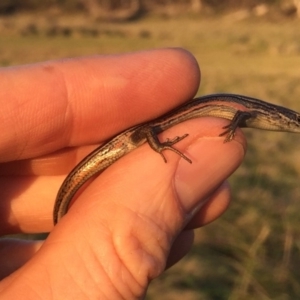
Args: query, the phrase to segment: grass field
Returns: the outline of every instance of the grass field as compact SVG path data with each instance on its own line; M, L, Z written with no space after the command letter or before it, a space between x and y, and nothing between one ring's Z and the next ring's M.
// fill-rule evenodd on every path
M300 158L298 154L300 147L300 136L292 134L245 130L249 146L247 155L243 164L230 180L232 187L233 201L229 210L217 221L197 231L195 245L191 253L182 261L151 284L147 299L208 299L273 299L277 300L300 299ZM135 22L114 24L88 22L85 18L69 16L52 21L42 17L22 16L0 20L0 65L5 66L28 63L58 58L94 54L115 53L161 47L179 46L190 50L196 57L202 69L202 82L199 94L222 92L239 93L264 99L271 102L284 105L300 111L300 39L299 22L267 21L252 19L234 22L227 17L222 17L210 19L180 18L165 20L154 18Z

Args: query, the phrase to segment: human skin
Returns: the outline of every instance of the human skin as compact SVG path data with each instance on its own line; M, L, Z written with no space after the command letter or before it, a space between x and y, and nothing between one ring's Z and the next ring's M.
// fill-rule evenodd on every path
M155 118L193 97L199 88L200 72L196 61L191 54L181 49L161 49L127 54L88 57L48 62L18 67L0 69L1 130L0 135L0 187L1 191L0 224L1 234L51 232L45 241L25 241L3 238L0 242L0 299L18 299L21 293L24 299L143 299L150 282L183 257L193 245L193 230L215 220L226 210L230 201L230 191L226 180L242 161L246 146L242 132L238 130L233 141L224 144L224 137L218 136L228 121L214 118L200 118L177 125L158 136L162 140L189 133L188 137L174 146L193 160L191 165L170 150L165 152L167 163L146 144L119 160L97 177L78 194L69 211L54 228L52 218L52 212L56 193L69 170L94 148L116 134L132 126Z

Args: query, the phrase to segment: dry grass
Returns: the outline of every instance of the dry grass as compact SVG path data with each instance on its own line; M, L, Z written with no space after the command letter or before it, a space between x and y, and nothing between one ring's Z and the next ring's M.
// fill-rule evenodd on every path
M254 131L247 132L249 148L245 162L231 178L234 202L227 213L217 221L197 232L195 245L191 254L161 277L154 281L149 290L147 299L175 299L183 297L187 299L300 299L300 190L299 186L300 166L300 157L297 152L300 147L300 137L290 134ZM202 83L199 93L229 92L246 94L288 106L300 112L300 35L299 26L296 22L282 23L272 23L257 19L240 22L232 22L227 18L200 20L183 18L166 20L150 19L132 23L112 24L89 22L80 16L59 18L21 16L17 18L0 20L0 62L3 66L28 63L51 59L92 54L113 53L159 47L179 46L188 49L197 57L202 69Z

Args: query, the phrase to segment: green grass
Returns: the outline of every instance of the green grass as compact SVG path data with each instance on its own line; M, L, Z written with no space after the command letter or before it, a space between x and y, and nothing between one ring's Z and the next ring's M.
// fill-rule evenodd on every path
M229 210L219 220L197 231L195 245L191 253L182 261L153 282L149 289L147 299L178 299L183 296L187 299L273 299L280 300L300 298L300 189L299 185L300 169L300 137L292 134L245 130L249 144L247 156L243 164L231 178L233 201ZM255 19L238 22L230 22L228 18L223 18L202 20L184 18L165 20L157 19L147 19L137 22L114 24L88 22L79 16L74 18L70 16L50 22L44 17L33 19L29 16L22 16L18 18L1 20L0 43L0 64L4 66L28 63L58 58L95 54L115 53L161 47L179 46L190 50L198 59L202 72L202 83L198 94L221 92L240 93L256 97L287 106L300 111L300 36L299 25L296 21L284 22L271 22ZM66 28L71 27L71 33L50 34L53 28Z

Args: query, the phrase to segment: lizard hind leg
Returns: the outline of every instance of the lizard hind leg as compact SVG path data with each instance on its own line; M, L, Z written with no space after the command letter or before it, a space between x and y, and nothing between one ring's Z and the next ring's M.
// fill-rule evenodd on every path
M146 135L146 136L148 143L153 150L160 154L165 162L167 162L167 160L163 153L163 151L168 150L170 150L174 152L187 161L187 162L192 163L192 161L186 156L181 152L172 146L182 140L188 136L188 134L185 134L181 136L178 136L172 139L168 139L164 142L160 142L157 136L153 131L154 130L149 130Z

